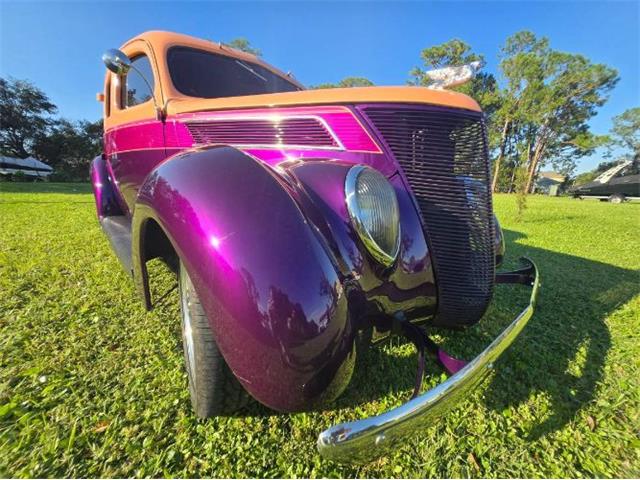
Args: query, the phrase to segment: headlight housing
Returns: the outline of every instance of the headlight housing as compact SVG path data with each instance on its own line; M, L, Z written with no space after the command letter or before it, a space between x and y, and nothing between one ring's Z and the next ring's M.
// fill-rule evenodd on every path
M372 257L386 267L391 266L397 258L400 245L400 229L399 208L394 189L385 177L375 169L359 165L351 168L347 175L345 183L345 193L347 206L350 217L356 231Z

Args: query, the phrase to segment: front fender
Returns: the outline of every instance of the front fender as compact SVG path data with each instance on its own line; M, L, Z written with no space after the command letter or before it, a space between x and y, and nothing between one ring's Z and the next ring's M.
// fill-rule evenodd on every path
M145 274L142 239L147 222L152 218L160 225L185 265L203 305L220 350L231 369L252 396L272 408L283 411L306 409L317 402L333 399L349 382L354 360L354 331L345 293L332 255L313 232L283 180L258 161L244 153L229 147L215 147L182 153L165 161L152 172L140 189L133 219L133 253L136 282L143 282Z
M390 185L394 188L400 209L401 242L397 261L393 268L385 270L367 254L349 217L345 200L345 178L353 164L330 160L308 160L283 166L297 188L299 203L307 218L318 230L329 246L344 278L362 293L359 303L356 295L349 295L351 308L359 313L360 326L366 327L368 322L375 321L381 327L380 321L382 317L391 318L401 314L410 321L424 320L434 314L436 303L435 282L428 248L418 214L415 209L409 193L397 176L390 178Z

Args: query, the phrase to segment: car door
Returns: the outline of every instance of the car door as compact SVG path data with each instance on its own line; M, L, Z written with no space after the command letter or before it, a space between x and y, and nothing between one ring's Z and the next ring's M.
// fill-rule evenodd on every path
M138 190L144 180L152 169L165 158L164 126L158 107L163 104L162 92L158 79L158 69L150 46L144 40L136 40L126 45L122 50L131 59L132 67L126 75L111 74L108 84L109 92L107 96L108 106L105 118L105 152L109 167L122 198L128 209L128 214L132 214Z

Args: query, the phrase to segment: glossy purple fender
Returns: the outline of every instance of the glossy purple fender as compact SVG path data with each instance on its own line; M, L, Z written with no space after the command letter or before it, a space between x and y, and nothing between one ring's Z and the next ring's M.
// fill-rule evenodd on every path
M339 394L349 381L354 359L353 348L354 330L347 307L347 299L330 253L310 227L282 181L261 163L230 146L181 153L160 165L149 177L140 190L133 218L133 239L140 239L149 219L154 219L166 233L188 271L209 319L217 342L228 364L244 386L256 399L277 410L296 410L307 408L320 398ZM134 244L134 259L143 246ZM138 270L135 275L139 280L145 273ZM137 269L144 263L134 260Z
M367 318L390 315L403 309L414 316L430 315L435 310L435 292L430 260L418 217L407 193L399 180L392 180L399 198L403 232L401 252L397 267L390 272L382 272L366 257L350 224L344 198L344 179L352 163L327 160L310 160L280 164L278 172L248 154L230 147L214 147L183 152L159 165L150 175L140 190L133 217L133 236L134 276L140 288L146 276L143 257L145 229L152 219L163 229L188 271L205 309L218 344L229 366L252 396L274 409L288 411L305 409L336 396L348 385L354 362L354 336Z
M90 173L96 206L98 218L101 219L105 216L123 215L122 210L110 176L107 169L107 165L102 155L98 156L91 162Z

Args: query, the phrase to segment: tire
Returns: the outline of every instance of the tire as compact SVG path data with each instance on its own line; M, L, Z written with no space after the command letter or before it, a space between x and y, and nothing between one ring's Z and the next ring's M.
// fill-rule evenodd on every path
M249 396L228 366L217 346L206 315L183 263L179 261L178 278L181 308L181 327L185 366L187 372L190 396L193 409L198 417L205 418L221 415L228 415L246 405L249 400Z
M615 194L613 194L609 197L608 201L613 204L620 204L624 202L626 197L622 194L618 193Z

